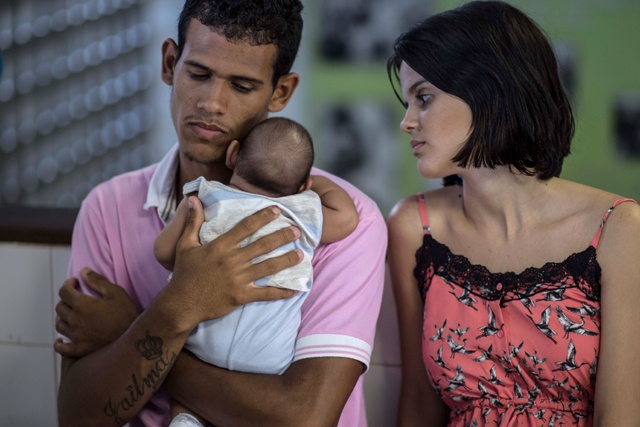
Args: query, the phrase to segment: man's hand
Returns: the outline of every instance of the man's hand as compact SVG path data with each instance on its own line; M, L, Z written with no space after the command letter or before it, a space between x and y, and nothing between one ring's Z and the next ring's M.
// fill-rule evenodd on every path
M194 325L206 320L220 318L242 305L257 301L271 301L295 296L295 291L270 287L259 287L254 284L255 280L268 276L299 263L302 259L302 253L297 250L253 264L253 259L297 239L301 233L296 227L288 227L263 237L247 246L241 247L240 242L263 226L276 218L281 212L274 207L264 209L244 219L229 231L205 245L200 244L198 234L204 219L203 207L197 197L189 197L189 215L182 235L176 249L176 259L172 280L169 286L182 303L189 307L187 315Z
M139 313L129 296L121 287L110 282L99 274L85 267L80 273L85 283L100 296L95 297L82 293L79 289L79 284L76 278L70 278L65 281L59 292L60 300L56 306L56 331L69 338L71 342L66 343L61 339L57 339L54 345L55 350L63 356L76 358L84 356L95 351L116 340L131 324L137 317Z

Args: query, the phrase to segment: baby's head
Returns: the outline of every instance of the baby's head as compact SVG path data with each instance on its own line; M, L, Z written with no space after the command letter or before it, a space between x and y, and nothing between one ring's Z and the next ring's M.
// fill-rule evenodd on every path
M241 143L233 142L227 153L227 166L233 169L233 176L230 182L242 190L271 196L280 197L295 194L309 188L308 179L314 160L313 142L309 133L303 126L292 120L281 117L275 117L264 120L254 127ZM252 191L243 187L245 183L250 185Z

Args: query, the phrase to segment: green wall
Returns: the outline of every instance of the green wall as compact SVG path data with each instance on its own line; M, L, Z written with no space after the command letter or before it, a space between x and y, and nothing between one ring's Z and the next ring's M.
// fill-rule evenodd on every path
M575 88L574 108L576 117L576 132L571 156L566 160L562 177L640 200L640 158L624 158L615 152L613 127L613 107L617 94L634 94L640 97L640 3L636 0L510 0L509 2L521 8L539 23L553 41L570 45L576 51ZM311 50L310 69L305 71L305 78L310 79L309 94L311 114L325 102L340 100L347 102L360 99L376 102L388 102L400 121L403 113L390 88L387 78L385 64L354 65L324 63L313 50L320 21L311 17L320 17L320 2L305 2L307 21L307 48ZM398 141L389 141L398 146L397 172L400 177L399 188L393 189L400 197L425 187L425 181L418 176L415 166L415 160L407 148L407 138L398 130ZM434 13L459 5L460 1L438 0L431 3Z

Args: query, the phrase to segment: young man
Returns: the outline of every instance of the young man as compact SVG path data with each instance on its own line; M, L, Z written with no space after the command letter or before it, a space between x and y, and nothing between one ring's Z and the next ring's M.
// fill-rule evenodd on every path
M249 302L274 300L292 296L289 290L255 287L253 281L300 262L296 251L252 265L251 260L297 238L299 230L287 227L241 249L239 242L276 217L278 210L264 209L209 244L199 245L198 231L203 221L202 207L196 198L190 198L190 215L178 247L172 282L166 284L166 271L153 258L153 241L175 210L183 184L200 176L228 184L231 171L224 165L227 146L235 139L241 140L254 125L285 107L298 83L298 76L290 71L300 41L302 4L298 1L186 1L180 18L177 43L168 39L163 45L162 79L172 87L171 111L179 142L159 164L115 178L97 187L83 203L74 234L69 275L82 280L68 279L61 289L56 329L72 341L56 343L56 349L63 357L58 409L60 425L167 425L169 420L169 394L214 425L319 425L366 426L361 375L368 366L382 292L386 238L385 224L374 202L343 180L333 177L352 197L360 215L358 229L340 242L319 246L314 257L314 286L303 306L294 361L282 375L261 375L229 371L208 365L181 349L193 328L202 321L218 318Z

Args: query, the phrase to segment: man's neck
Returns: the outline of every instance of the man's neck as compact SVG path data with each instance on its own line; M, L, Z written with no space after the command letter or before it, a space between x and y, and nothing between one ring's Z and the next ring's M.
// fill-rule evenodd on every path
M179 203L182 198L182 190L185 184L201 176L210 181L218 181L224 184L228 184L233 171L225 166L224 161L206 164L193 162L182 158L181 156L178 166L176 184L176 192L177 198L176 203Z

